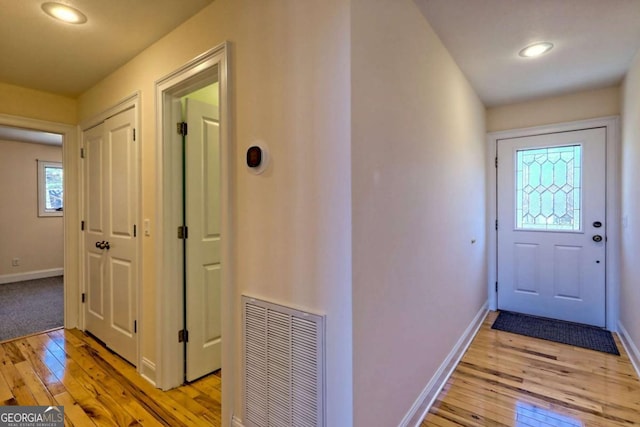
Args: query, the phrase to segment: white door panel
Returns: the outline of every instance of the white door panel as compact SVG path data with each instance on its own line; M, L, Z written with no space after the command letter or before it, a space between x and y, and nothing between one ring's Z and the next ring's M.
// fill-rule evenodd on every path
M505 310L599 326L605 326L605 243L606 239L605 198L606 179L605 132L603 128L585 130L502 140L498 141L498 284L498 308ZM597 235L602 236L602 241L597 242L592 239ZM593 226L600 221L601 227Z
M102 124L84 133L85 155L85 214L86 228L85 233L86 267L86 329L100 339L110 348L133 364L137 364L137 343L134 323L137 319L137 257L134 227L137 215L136 152L136 143L133 139L135 112L131 108L108 119ZM102 242L109 243L105 248L97 247Z
M85 157L84 164L85 209L85 267L86 303L85 328L91 331L97 336L104 336L108 334L106 304L108 297L105 285L105 258L102 250L96 247L96 243L105 240L104 207L104 178L103 167L105 156L105 148L104 125L102 124L83 133Z
M90 251L87 255L87 294L92 297L88 299L87 308L87 328L95 329L103 324L105 316L104 301L104 257L100 254L95 254Z
M186 243L186 277L187 329L189 333L189 340L187 344L187 379L191 381L221 368L221 314L220 310L221 272L221 184L219 122L217 107L187 98L187 113L188 133L186 141L186 224L190 232Z

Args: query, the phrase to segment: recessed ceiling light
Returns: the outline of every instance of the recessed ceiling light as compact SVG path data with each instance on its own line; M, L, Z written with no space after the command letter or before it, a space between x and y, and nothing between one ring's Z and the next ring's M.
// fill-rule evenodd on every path
M58 20L68 23L77 24L81 24L87 22L87 17L83 13L78 10L74 8L60 3L52 2L47 2L42 4L43 11L52 17Z
M546 53L552 49L554 45L549 42L539 42L526 47L519 52L519 55L523 57L534 57L539 56Z

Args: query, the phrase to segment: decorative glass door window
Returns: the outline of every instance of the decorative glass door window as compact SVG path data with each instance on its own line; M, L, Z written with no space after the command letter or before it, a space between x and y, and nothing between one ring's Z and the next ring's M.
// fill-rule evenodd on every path
M570 231L581 231L581 219L582 145L567 146L520 150L516 151L516 229L527 230Z

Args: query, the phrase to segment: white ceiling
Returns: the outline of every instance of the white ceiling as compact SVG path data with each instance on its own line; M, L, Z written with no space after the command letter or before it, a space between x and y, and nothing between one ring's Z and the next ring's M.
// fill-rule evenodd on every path
M633 56L640 48L640 0L414 0L429 21L486 105L492 106L563 93L618 84L621 80ZM60 0L86 13L88 24L76 25L60 23L45 15L40 6L46 0L0 0L0 82L8 83L73 97L77 96L214 0ZM518 51L533 41L550 40L556 46L548 55L535 59L518 57Z
M0 82L21 86L71 97L77 96L95 84L213 1L212 0L58 0L81 11L88 17L88 23L81 25L67 24L54 20L42 11L41 4L49 0L0 0ZM0 140L16 141L57 145L63 144L61 135L4 126L0 126Z
M41 6L46 0L0 0L0 81L11 84L74 97L88 89L210 3L214 0L58 0L82 11L88 18L88 23L81 25L67 24L54 20L42 11Z
M535 98L609 86L620 83L640 45L640 0L414 0L486 105L493 106L523 101ZM536 41L550 41L556 46L546 55L536 58L523 58L518 55L520 49Z

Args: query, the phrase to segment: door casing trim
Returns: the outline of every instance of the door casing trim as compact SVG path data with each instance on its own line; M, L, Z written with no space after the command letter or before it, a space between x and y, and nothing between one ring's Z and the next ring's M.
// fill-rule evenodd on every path
M235 307L231 256L233 239L232 214L234 148L230 136L230 112L228 70L229 43L225 42L200 55L155 83L156 123L156 173L158 186L156 205L157 232L156 237L157 312L156 357L156 386L165 390L181 385L183 380L183 360L182 345L178 341L178 332L182 326L182 289L175 284L181 282L181 267L175 262L180 240L177 239L175 226L179 220L172 205L173 190L182 178L177 175L171 148L177 134L172 118L171 102L208 79L212 69L218 67L220 97L219 102L220 124L222 205L221 228L224 237L221 252L222 273L221 308L223 345L222 352L222 367L225 379L222 384L222 395L229 397L223 399L222 406L223 425L230 425L233 406L235 366L234 307Z
M620 149L619 116L608 116L599 118L493 132L487 134L486 159L487 170L486 175L487 191L486 212L488 221L486 230L487 268L487 283L489 306L489 310L497 310L497 294L495 288L497 280L497 232L495 228L495 222L497 218L497 181L495 163L498 142L503 139L513 138L579 130L598 127L606 127L606 215L607 219L606 228L607 245L605 291L606 299L605 306L606 329L617 332L619 312L619 284L620 270L619 266L620 228Z

